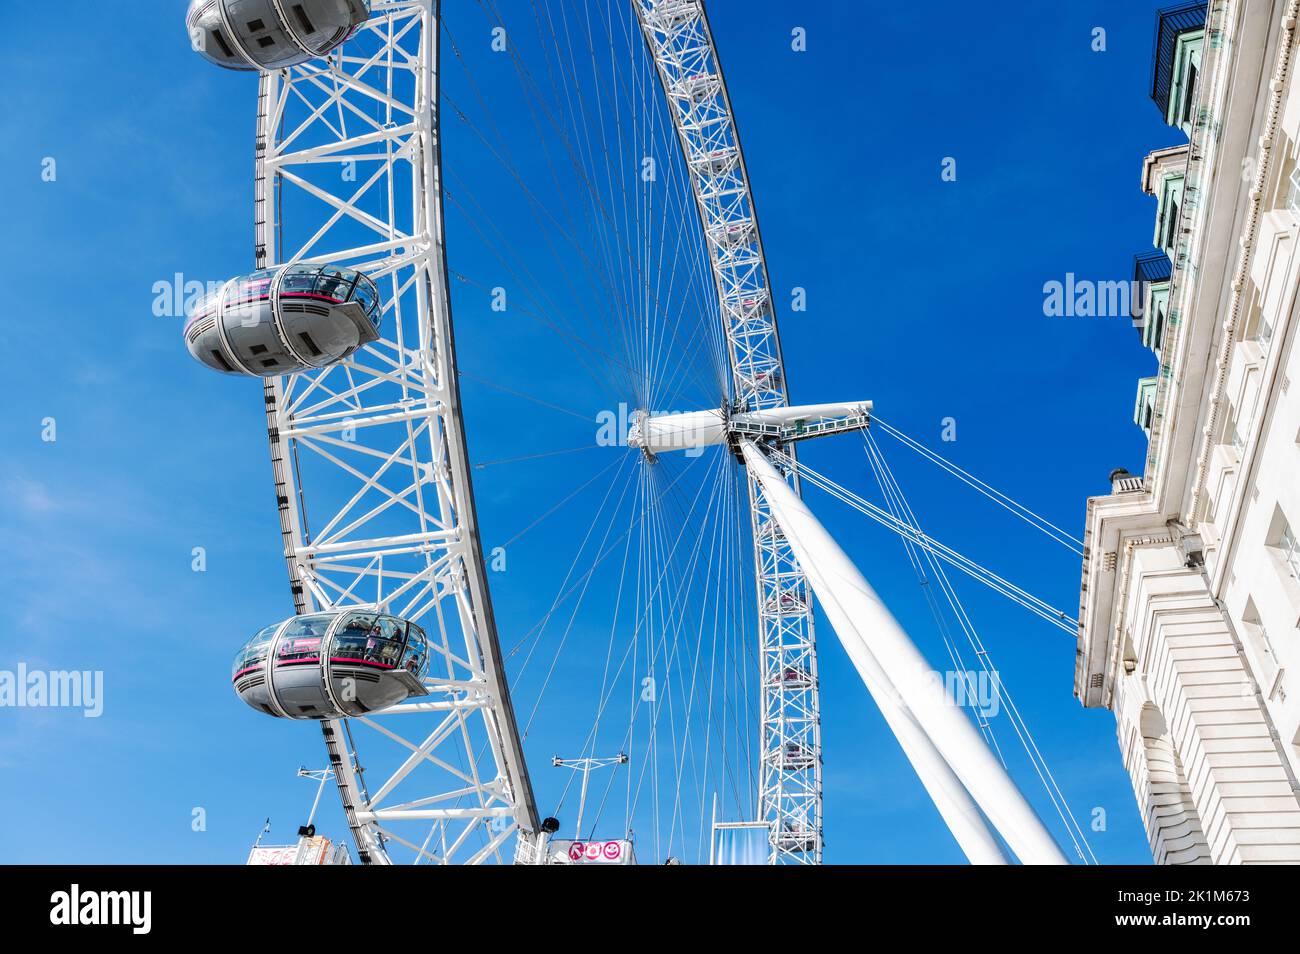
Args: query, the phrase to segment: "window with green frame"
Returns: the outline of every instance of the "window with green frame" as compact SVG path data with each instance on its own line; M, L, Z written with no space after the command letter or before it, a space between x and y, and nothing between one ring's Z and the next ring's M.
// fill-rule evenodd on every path
M1161 192L1155 245L1164 250L1172 256L1177 243L1179 218L1183 195L1184 174L1165 176Z
M1189 132L1195 117L1194 109L1201 75L1201 58L1204 36L1203 30L1184 34L1178 40L1174 67L1175 85L1170 98L1166 120L1168 124Z
M1148 315L1143 330L1143 344L1159 357L1167 321L1169 290L1169 284L1165 282L1152 286L1149 295Z

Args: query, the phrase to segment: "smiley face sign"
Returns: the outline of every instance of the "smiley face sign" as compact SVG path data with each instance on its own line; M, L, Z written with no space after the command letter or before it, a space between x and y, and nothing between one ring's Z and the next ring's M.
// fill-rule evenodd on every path
M551 842L555 852L575 864L624 865L635 863L631 842L618 840L585 842L579 841L565 842L559 841Z

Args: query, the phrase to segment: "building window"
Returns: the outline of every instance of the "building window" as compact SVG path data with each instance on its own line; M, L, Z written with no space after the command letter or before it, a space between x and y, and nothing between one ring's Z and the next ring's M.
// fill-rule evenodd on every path
M1245 312L1246 316L1241 328L1241 340L1254 342L1259 348L1262 354L1266 354L1274 332L1273 328L1265 316L1261 304L1261 294L1257 289L1252 292L1249 307Z
M1252 598L1248 598L1243 617L1243 622L1248 633L1256 642L1261 652L1268 657L1270 661L1276 662L1276 655L1266 629L1263 624L1260 615Z
M1190 123L1192 119L1198 75L1198 71L1195 62L1189 62L1185 83L1181 94L1182 98L1182 110L1181 123L1185 125Z
M1134 413L1134 421L1149 437L1154 420L1154 407L1158 380L1155 376L1139 379L1137 397Z
M1278 544L1279 549L1282 555L1294 576L1300 579L1300 550L1295 533L1289 522L1284 521Z
M1204 47L1207 6L1206 0L1188 1L1158 11L1151 94L1166 122L1175 126L1183 126L1192 113L1187 101L1194 100L1197 90L1202 51Z
M1286 205L1289 210L1294 213L1300 213L1300 163L1292 171L1289 177L1289 188Z
M1254 340L1259 344L1262 352L1267 353L1273 334L1273 328L1266 318L1261 317L1257 326Z

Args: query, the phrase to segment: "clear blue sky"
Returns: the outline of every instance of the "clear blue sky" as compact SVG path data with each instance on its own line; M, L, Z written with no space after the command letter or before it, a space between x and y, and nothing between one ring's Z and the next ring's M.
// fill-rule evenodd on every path
M277 724L242 707L228 686L230 656L253 629L289 614L258 387L208 374L184 353L178 319L153 316L154 283L180 272L206 281L250 270L253 80L209 69L189 51L180 0L152 0L132 16L104 16L98 2L27 5L2 34L12 96L0 120L0 172L5 220L0 249L12 275L9 318L0 327L8 392L1 421L0 542L7 557L0 596L9 613L0 667L103 670L107 695L102 719L63 710L0 710L0 862L239 862L268 814L279 837L290 837L312 794L293 769L324 764L319 737L310 726ZM795 285L808 289L807 313L781 314L791 397L799 403L870 397L882 417L1079 535L1087 496L1104 492L1111 467L1141 469L1145 445L1131 418L1136 379L1155 368L1126 319L1043 317L1043 285L1071 273L1100 280L1128 280L1133 253L1149 247L1154 206L1138 187L1143 154L1178 141L1147 96L1155 4L1151 0L1005 6L959 2L767 4L714 0L710 11L740 123L778 302ZM960 585L975 620L1082 822L1103 808L1107 830L1088 833L1102 862L1150 861L1109 712L1082 710L1072 696L1074 640L965 582ZM821 629L828 862L956 862L962 859L824 622ZM1078 605L1079 561L882 439L916 509L934 535L1068 612ZM592 416L619 400L569 369L558 342L501 323L479 291L456 288L461 368ZM589 441L592 426L464 381L472 457L485 462ZM477 488L486 543L493 546L605 464L580 454L531 471L504 465L481 470ZM897 541L825 497L808 498L933 657L933 628ZM530 532L494 585L504 643L528 630L553 594L555 553L572 554L572 525L560 519ZM581 745L583 700L557 695L552 717L527 742L542 811L552 810L564 783L548 758ZM859 492L872 486L857 438L810 449L806 460ZM484 78L483 89L507 135L531 124L505 79ZM446 0L449 26L468 47L488 42L479 5ZM494 266L451 217L452 268L481 276ZM447 160L468 183L480 172L468 136L448 129ZM546 250L523 237L522 254L549 276ZM808 52L790 51L791 27L807 28ZM958 440L940 444L941 421L956 418ZM193 547L207 549L207 572L191 572ZM321 820L331 835L344 833L332 805ZM943 158L957 159L957 181L940 181ZM41 441L42 419L57 420L57 442ZM530 223L505 219L497 227L522 236ZM1094 27L1106 29L1106 52L1091 50ZM57 181L41 181L45 158L57 160ZM193 808L206 810L206 831L191 831ZM448 71L449 94L470 92Z

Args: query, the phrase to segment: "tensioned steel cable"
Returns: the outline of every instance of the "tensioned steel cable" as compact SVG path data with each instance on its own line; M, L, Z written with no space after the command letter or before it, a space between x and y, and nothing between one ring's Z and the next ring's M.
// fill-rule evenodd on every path
M871 423L939 466L1056 541L1082 555L1084 543L1080 540L1011 498L987 484L874 415Z
M593 18L589 4L575 16L562 4L563 26L546 31L557 55L545 58L552 91L549 104L513 42L508 48L536 126L554 130L574 171L567 176L564 196L577 191L585 200L548 215L548 197L522 179L491 113L481 122L448 100L489 156L514 179L538 224L564 223L547 247L556 263L587 224L596 229L597 239L581 250L573 276L562 276L576 302L583 300L576 287L588 281L610 307L567 314L542 289L532 292L535 276L513 238L483 224L485 207L451 169L456 186L448 200L515 282L525 286L524 303L511 305L577 347L595 381L622 363L641 405L672 410L683 391L705 381L706 397L721 396L726 379L717 369L725 354L701 228L676 228L674 222L696 222L679 151L667 151L676 161L662 162L656 192L631 187L638 166L626 161L677 143L666 131L663 98L649 95L657 83L627 16ZM704 673L692 661L704 658L700 644L704 606L672 619L672 592L698 594L703 585L734 589L733 578L749 566L746 560L709 569L710 555L724 546L724 528L742 545L740 521L722 521L724 511L714 506L707 525L690 527L680 550L674 550L670 528L681 530L672 510L687 482L658 483L663 471L648 478L642 490L629 489L621 470L612 473L624 492L645 495L644 513L613 533L599 526L586 528L599 553L588 550L576 557L549 613L512 651L513 656L531 643L524 663L534 659L547 621L572 599L571 628L600 565L615 552L628 556L632 533L641 532L643 592L650 604L632 647L640 659L673 664L673 693L659 699L654 717L663 779L677 782L661 804L666 843L674 847L683 834L678 809L700 778L701 724L702 703L680 693ZM717 647L726 691L708 704L721 712L721 729L715 733L723 774L730 776L739 756L739 773L753 775L753 740L739 721L755 703L748 683L754 648L740 642L729 620L754 609L732 592L710 610L723 640ZM707 494L735 493L735 473L727 460L724 483L701 481ZM590 481L549 510L542 519L592 489ZM543 143L545 165L555 182L565 178ZM569 63L582 62L582 69L550 68L564 61L567 47ZM583 344L572 339L582 327L594 332ZM491 0L478 4L500 23ZM641 69L622 69L624 57L641 65ZM701 784L697 799L703 807L709 795ZM657 581L667 567L678 579ZM621 30L626 49L613 42ZM611 689L626 670L619 665ZM629 789L629 818L636 802ZM516 396L539 403L521 389ZM589 215L581 224L573 212ZM610 517L622 507L613 501Z
M942 611L930 580L922 563L923 558L933 562L934 556L926 552L922 558L920 549L909 538L900 537L955 671L961 675L968 699L977 699L971 677L960 648L952 638L947 618ZM864 440L871 469L891 514L898 520L908 522L918 533L921 529L914 519L906 519L912 515L900 490L896 494L891 474L873 441L869 441L869 432L864 432ZM970 705L971 711L975 716L982 735L994 750L1005 769L1006 761L988 719L977 705Z
M1064 613L924 533L915 531L905 523L897 520L886 511L867 501L804 464L797 464L784 453L775 450L770 452L772 458L788 468L796 468L801 476L865 515L911 540L927 550L1059 628L1073 635L1077 635L1077 625Z
M1083 828L1077 822L1059 785L1000 673L993 665L991 657L961 601L942 567L932 553L926 553L932 570L957 620L981 663L983 670L997 688L1000 700L1010 714L1013 727L1053 806L1065 827L1078 856L1086 862L1097 863ZM877 464L885 486L889 486L907 521L919 531L919 524L897 481L870 433L864 431L864 441L875 468Z

